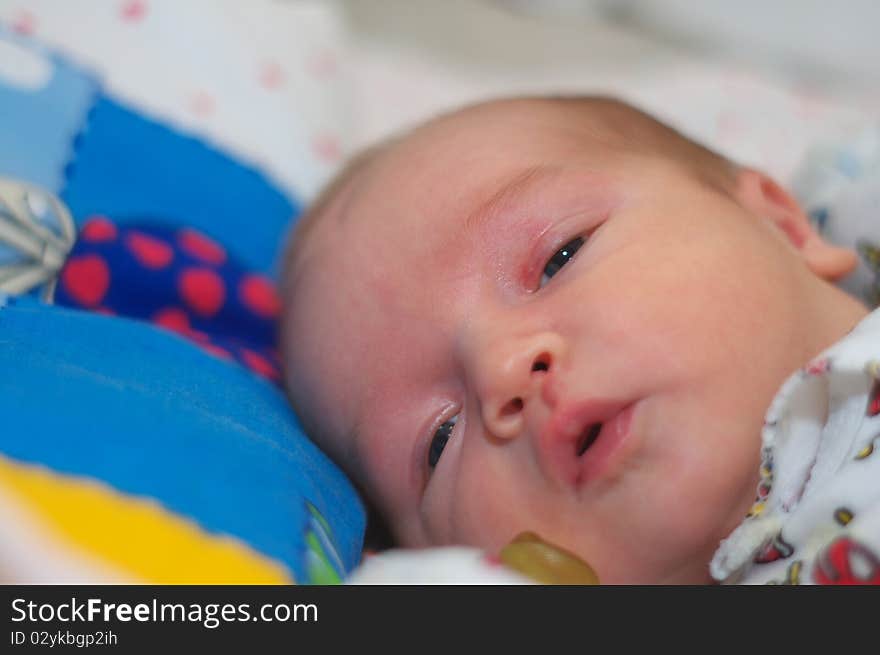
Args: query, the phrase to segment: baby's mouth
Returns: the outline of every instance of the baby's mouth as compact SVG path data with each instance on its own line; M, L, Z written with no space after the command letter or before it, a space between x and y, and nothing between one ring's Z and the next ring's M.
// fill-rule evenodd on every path
M576 452L578 457L582 456L597 439L602 429L602 423L594 423L586 428L584 432L579 439L577 443L577 448Z
M583 401L566 403L557 407L538 435L538 462L549 478L578 490L583 486L599 479L605 474L607 467L613 464L629 434L632 415L637 403L633 401L589 398Z

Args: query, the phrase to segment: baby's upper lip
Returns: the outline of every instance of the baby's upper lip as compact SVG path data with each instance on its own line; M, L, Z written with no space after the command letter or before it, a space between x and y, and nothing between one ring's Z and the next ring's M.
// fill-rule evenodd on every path
M542 466L551 477L565 483L576 484L580 476L581 466L579 450L591 427L608 422L629 405L631 401L617 399L593 398L587 400L560 403L540 432L538 437L539 455Z

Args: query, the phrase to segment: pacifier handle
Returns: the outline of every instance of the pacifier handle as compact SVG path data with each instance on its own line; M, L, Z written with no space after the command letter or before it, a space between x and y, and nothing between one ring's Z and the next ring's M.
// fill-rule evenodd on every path
M594 570L578 556L560 547L545 541L533 532L523 532L518 535L500 551L499 558L505 565L541 584L566 585L599 585L599 579Z

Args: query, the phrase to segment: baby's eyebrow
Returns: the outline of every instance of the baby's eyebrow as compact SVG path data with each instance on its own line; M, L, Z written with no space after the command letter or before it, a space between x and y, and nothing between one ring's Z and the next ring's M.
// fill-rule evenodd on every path
M491 221L508 206L514 204L516 200L526 195L531 190L549 178L559 174L560 168L546 165L538 165L521 170L502 184L499 189L467 215L464 224L465 230L470 231L476 230L482 225Z

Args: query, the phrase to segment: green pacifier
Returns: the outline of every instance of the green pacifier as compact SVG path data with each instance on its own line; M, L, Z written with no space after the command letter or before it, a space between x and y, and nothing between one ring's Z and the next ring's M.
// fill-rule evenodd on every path
M503 564L541 584L554 585L599 585L598 576L588 564L572 553L545 541L533 532L522 532L500 551L499 557Z

